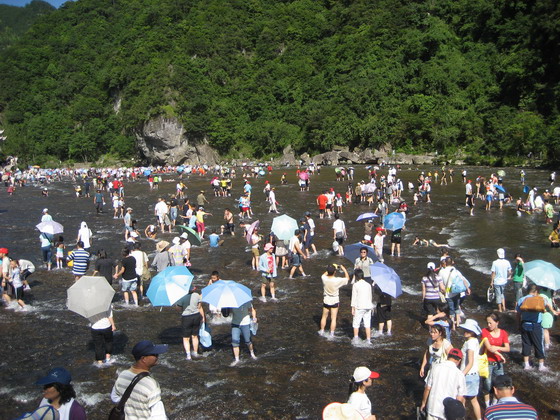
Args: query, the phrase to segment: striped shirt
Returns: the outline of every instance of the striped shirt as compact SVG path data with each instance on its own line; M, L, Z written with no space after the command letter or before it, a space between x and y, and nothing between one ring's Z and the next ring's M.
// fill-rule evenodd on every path
M523 419L527 420L538 419L538 415L535 409L531 406L520 402L514 397L506 397L500 399L497 404L491 406L486 409L484 417L485 420L506 420Z
M88 252L83 249L77 248L79 249L74 250L72 254L67 258L74 261L72 273L77 276L82 276L87 272L90 256L89 252Z
M425 300L438 300L440 299L439 295L440 287L439 285L444 281L437 274L433 277L425 276L421 279L425 287Z
M125 415L127 420L142 420L149 419L151 415L151 408L161 401L161 391L158 382L150 376L141 379L135 386L129 398L125 404ZM120 373L114 385L112 394L120 399L136 375L131 370L127 369Z

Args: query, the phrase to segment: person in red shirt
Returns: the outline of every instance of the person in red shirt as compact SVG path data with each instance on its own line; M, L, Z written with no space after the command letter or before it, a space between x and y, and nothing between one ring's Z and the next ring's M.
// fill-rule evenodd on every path
M328 199L326 196L326 192L324 192L324 193L318 196L316 201L319 209L320 220L321 219L325 218L324 217Z
M489 406L490 398L490 394L493 388L492 380L500 375L504 375L504 367L505 359L502 353L510 351L510 347L508 333L504 330L499 328L500 317L500 313L496 312L491 312L486 317L487 327L483 329L481 334L482 340L482 344L488 357L489 369L489 378L483 378L482 390L487 408Z

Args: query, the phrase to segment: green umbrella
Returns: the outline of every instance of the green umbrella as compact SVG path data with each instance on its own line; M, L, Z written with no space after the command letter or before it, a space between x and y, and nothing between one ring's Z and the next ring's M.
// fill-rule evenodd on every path
M197 232L196 232L191 228L187 226L183 225L176 225L175 227L178 233L187 233L189 242L193 245L195 245L200 246L202 241L200 237Z

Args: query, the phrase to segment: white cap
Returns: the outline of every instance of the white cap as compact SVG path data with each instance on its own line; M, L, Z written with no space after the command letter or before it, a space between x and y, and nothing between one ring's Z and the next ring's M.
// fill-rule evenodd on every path
M497 254L500 259L505 258L505 250L503 248L499 248L497 251Z
M185 232L183 232L180 236L181 239L188 239L188 234Z
M376 379L374 378L379 378L379 373L371 371L371 370L366 367L362 366L355 368L353 375L353 378L355 382L362 382L368 379L369 378Z
M371 236L369 235L364 235L364 240L369 241L371 241Z
M429 262L427 265L427 268L433 270L435 270L436 267L434 263L433 262Z
M44 208L42 212L45 213L49 212L48 211L48 208Z

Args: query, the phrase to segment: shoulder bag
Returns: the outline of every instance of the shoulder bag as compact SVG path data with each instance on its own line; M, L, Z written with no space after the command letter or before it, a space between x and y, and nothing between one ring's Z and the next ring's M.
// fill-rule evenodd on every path
M533 296L525 299L521 305L520 310L525 312L545 312L545 303L544 299L540 296Z
M125 391L121 399L117 405L112 409L108 417L108 420L125 420L125 416L124 407L127 401L131 394L133 389L138 382L143 378L151 374L148 372L142 372L135 376Z
M481 355L480 352L483 348L484 341L487 340L486 336L481 342L479 346L478 365L478 372L480 377L483 378L488 378L490 374L489 369L489 364L487 355L485 350L485 348Z

